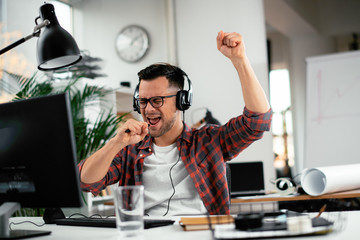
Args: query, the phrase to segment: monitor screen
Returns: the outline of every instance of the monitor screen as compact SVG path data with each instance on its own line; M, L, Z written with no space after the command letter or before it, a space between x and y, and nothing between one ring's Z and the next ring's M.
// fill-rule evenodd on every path
M17 202L23 207L38 208L81 207L81 202L78 172L76 166L76 151L69 96L65 94L54 95L23 100L0 104L0 205L7 202Z
M257 195L265 193L264 178L263 167L263 163L260 161L256 161L252 162L231 162L229 163L231 174L231 195L236 196Z

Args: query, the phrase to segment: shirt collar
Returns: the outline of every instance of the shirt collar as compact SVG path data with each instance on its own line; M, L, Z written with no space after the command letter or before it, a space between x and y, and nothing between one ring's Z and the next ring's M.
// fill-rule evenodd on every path
M184 124L184 128L182 133L180 137L182 139L188 142L189 143L191 143L191 141L193 129L191 129L185 122Z

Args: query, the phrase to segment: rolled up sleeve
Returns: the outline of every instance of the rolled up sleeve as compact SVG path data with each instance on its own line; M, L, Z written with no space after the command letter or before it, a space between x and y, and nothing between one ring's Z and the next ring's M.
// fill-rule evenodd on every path
M88 192L92 192L93 195L96 196L101 192L101 190L105 188L105 179L103 179L97 182L89 184L85 183L82 182L80 178L80 187L82 191ZM86 160L87 159L83 160L78 164L79 177L80 175L81 177L81 172L84 164Z

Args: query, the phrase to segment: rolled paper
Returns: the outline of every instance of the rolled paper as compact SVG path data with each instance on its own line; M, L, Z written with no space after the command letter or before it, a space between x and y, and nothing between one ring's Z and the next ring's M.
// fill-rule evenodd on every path
M321 167L304 169L302 173L301 180L301 185L303 189L308 195L317 196L322 195L328 193L338 192L351 190L360 188L360 164L350 164L346 165L329 166Z

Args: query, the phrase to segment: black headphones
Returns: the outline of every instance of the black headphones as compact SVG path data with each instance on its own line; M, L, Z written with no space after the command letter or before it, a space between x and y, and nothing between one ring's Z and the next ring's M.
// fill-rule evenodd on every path
M187 80L189 88L188 90L179 90L176 95L176 106L180 111L184 111L188 109L189 109L192 104L192 85L191 81L188 77L186 73L181 70L183 75ZM139 84L141 83L138 83L135 89L133 97L133 110L139 113L140 113L140 108L136 99L139 97Z
M280 193L283 195L287 195L291 194L296 193L297 189L296 183L291 179L289 178L279 178L272 182L276 185L275 186L279 193Z

